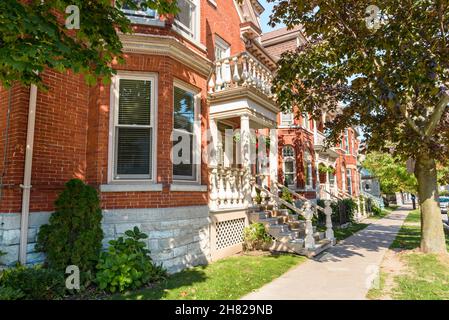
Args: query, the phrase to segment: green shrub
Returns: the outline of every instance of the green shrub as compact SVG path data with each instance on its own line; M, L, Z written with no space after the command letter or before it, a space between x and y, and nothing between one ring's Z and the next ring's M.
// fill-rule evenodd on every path
M46 269L39 266L30 267L18 266L17 267L4 270L0 279L0 286L3 287L3 294L7 295L11 298L19 299L20 298L32 300L52 300L62 298L65 292L65 281L63 272L50 269Z
M439 196L449 196L449 190L444 190L439 192Z
M281 194L280 198L290 204L294 205L294 200L292 195L289 191L288 188L284 188L281 190ZM288 209L290 213L294 213L291 209L286 206L282 204L280 207L280 209Z
M378 206L373 203L371 205L371 210L374 215L378 216L382 215L382 209L378 207Z
M62 271L69 265L74 265L78 266L83 276L93 271L98 261L102 246L103 232L101 226L102 215L101 211L99 198L97 192L94 188L87 185L78 179L73 179L65 184L65 189L59 196L55 202L56 212L50 217L49 224L42 226L39 231L37 243L37 249L46 253L46 262L50 268Z
M128 289L136 289L152 282L165 278L167 272L160 266L156 266L149 255L150 251L146 249L146 243L140 240L149 237L135 226L134 230L129 230L124 233L128 238L120 237L116 240L109 241L110 246L107 252L102 252L97 268L96 281L101 289L112 293L118 291L122 292Z
M263 249L273 241L266 231L265 226L261 223L254 223L244 228L244 250L258 250Z
M21 299L25 297L25 294L19 289L17 289L9 287L4 287L0 286L0 300L17 300Z

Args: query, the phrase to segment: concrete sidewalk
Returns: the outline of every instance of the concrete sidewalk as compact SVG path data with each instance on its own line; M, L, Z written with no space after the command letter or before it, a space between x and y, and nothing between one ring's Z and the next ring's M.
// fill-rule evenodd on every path
M375 278L385 253L394 239L411 207L405 205L381 220L366 220L373 223L363 230L346 239L341 243L329 249L324 253L296 267L258 290L243 297L242 300L260 300L264 299L273 300L281 299L300 300L334 299L343 300L360 300L365 299L370 285Z

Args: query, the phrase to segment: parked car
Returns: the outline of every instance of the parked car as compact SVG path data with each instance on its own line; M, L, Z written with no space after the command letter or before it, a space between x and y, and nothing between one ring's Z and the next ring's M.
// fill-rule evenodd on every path
M439 201L441 212L442 214L446 214L448 213L449 205L449 197L439 197Z

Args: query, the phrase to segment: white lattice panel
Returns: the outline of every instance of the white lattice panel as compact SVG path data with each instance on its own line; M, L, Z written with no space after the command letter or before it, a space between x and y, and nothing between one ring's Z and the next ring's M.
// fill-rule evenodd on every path
M237 244L241 244L243 241L244 235L243 237L243 232L245 225L245 218L234 219L225 221L217 222L216 227L216 250L220 250Z

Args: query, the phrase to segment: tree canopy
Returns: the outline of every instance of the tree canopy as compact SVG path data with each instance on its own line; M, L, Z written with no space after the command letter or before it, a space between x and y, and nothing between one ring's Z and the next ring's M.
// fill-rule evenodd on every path
M386 194L392 194L403 191L404 192L417 193L417 184L416 177L412 174L408 172L405 161L398 159L398 158L386 153L372 152L367 154L366 158L362 164L364 168L368 169L380 182L381 191Z
M283 111L290 110L296 105L299 112L308 112L318 117L323 111L336 114L332 122L326 124L330 142L335 143L345 128L351 126L361 126L369 149L389 153L404 160L410 158L415 160L415 173L422 215L422 232L421 247L424 252L446 252L445 240L438 201L437 174L436 162L446 167L449 161L449 88L449 2L445 0L385 0L372 3L360 0L343 1L339 0L267 0L275 3L270 22L272 26L281 21L289 27L300 25L307 41L295 51L283 54L279 62L279 69L274 82L273 90Z
M29 1L9 0L1 0L0 5L0 84L7 87L16 81L26 85L33 84L42 85L39 73L46 68L51 68L58 71L71 70L85 75L88 82L93 83L98 78L108 79L113 72L112 63L115 59L122 62L122 45L119 39L118 33L128 33L132 31L130 22L121 9L125 6L130 9L140 8L154 9L161 14L168 14L177 12L176 1L166 0L143 0L138 2L131 0L115 0L115 7L110 0L87 1L83 0L33 0ZM65 23L67 6L75 6L79 8L80 20L79 29L67 29Z

